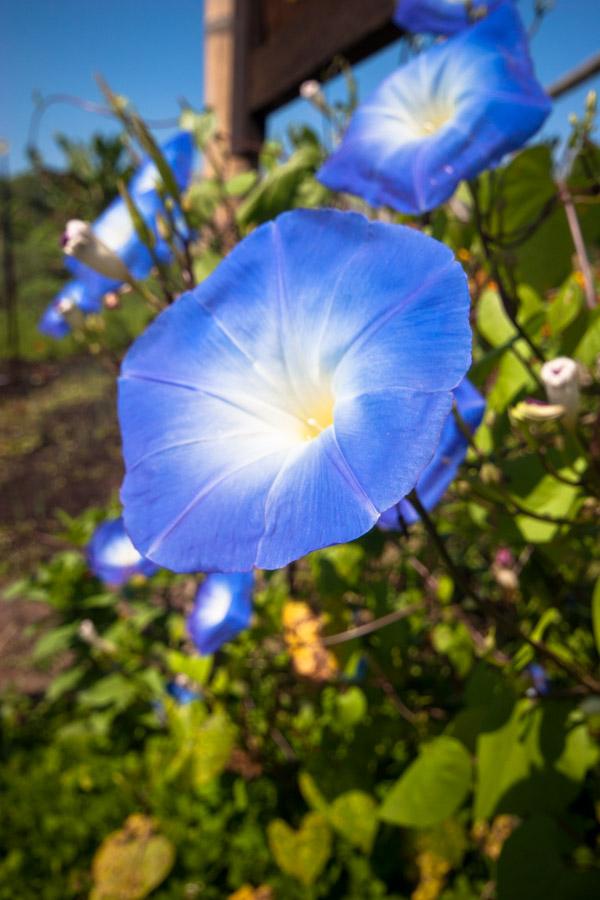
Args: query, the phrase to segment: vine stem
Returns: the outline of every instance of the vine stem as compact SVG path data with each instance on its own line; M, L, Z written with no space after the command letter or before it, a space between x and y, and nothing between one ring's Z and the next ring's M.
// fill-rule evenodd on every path
M336 634L327 636L323 638L323 643L328 646L336 645L345 642L373 633L389 625L408 617L424 609L421 605L415 604L392 612L362 625L347 630Z
M557 185L560 199L564 207L566 216L581 272L583 277L586 302L589 309L595 309L597 302L593 274L582 233L579 221L571 193L565 181L559 181Z
M541 656L552 662L574 679L586 687L590 693L600 694L600 682L576 665L565 660L542 642L534 639L525 634L514 622L492 603L485 601L470 585L449 554L442 538L436 526L418 497L414 489L408 498L418 513L427 532L453 578L464 594L472 599L482 608L489 612L495 619L512 633L514 637L524 641Z
M544 355L540 349L529 336L518 321L515 300L508 292L495 257L490 245L490 241L483 225L478 193L476 184L469 182L469 188L472 199L475 225L483 246L484 254L490 267L492 276L497 285L504 309L513 326L535 356L543 361ZM543 387L538 375L516 349L511 345L511 350L519 360L532 374L539 387Z

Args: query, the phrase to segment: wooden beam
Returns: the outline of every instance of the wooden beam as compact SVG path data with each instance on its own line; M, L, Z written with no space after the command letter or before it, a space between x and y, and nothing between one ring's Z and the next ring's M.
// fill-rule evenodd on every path
M251 156L257 152L263 137L265 120L268 113L297 97L299 85L306 79L322 77L336 55L342 55L351 63L357 62L400 37L403 32L391 23L396 0L300 0L285 5L281 15L274 18L271 7L260 0L236 0L235 21L235 60L233 126L233 152Z
M252 110L270 110L295 97L300 83L308 78L319 76L337 54L341 54L352 63L372 53L401 36L401 32L391 21L395 6L395 0L306 0L293 9L284 26L279 29L252 53L249 76L249 105Z

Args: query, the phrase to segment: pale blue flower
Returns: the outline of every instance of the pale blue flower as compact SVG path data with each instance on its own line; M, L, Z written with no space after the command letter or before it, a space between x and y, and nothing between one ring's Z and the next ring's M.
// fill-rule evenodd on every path
M519 148L540 128L551 110L551 102L535 78L527 38L516 9L511 4L500 6L481 22L441 44L435 45L396 71L382 83L369 100L359 106L340 145L320 169L317 177L330 189L357 194L373 205L386 204L402 212L415 214L429 211L450 198L461 180L471 178L499 162L508 153Z

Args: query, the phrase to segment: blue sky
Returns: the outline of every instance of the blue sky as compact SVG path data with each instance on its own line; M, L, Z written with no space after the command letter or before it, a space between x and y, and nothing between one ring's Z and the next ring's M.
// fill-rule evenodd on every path
M116 92L129 96L146 117L161 118L177 114L179 96L200 107L203 94L202 37L202 0L0 0L0 32L3 44L0 54L0 136L9 140L11 147L11 166L14 172L25 165L24 151L32 108L32 93L70 93L93 100L101 99L92 75L101 71ZM540 81L546 85L600 48L600 0L556 0L554 10L547 18L531 46ZM73 138L86 139L94 130L114 130L108 120L65 105L50 107L43 121L39 137L39 147L49 164L60 165L62 155L53 145L53 134L61 130ZM398 47L391 46L358 67L360 91L363 97L398 64ZM586 91L594 86L600 93L600 76L558 103L546 130L547 134L565 134L569 112L581 110ZM290 122L314 121L312 109L300 99L274 115L269 124L270 135L281 136ZM530 19L534 0L518 0L526 20Z

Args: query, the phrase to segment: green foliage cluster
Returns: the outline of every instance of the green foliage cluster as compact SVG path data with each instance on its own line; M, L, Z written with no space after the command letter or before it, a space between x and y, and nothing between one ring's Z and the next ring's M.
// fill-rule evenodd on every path
M431 519L399 534L374 531L350 545L321 550L284 571L259 574L252 627L211 659L195 655L186 635L184 617L194 595L195 578L160 572L148 581L135 579L119 592L109 590L89 574L82 549L106 511L90 510L77 519L63 518L65 548L8 592L53 606L57 625L41 635L34 652L39 665L63 661L44 697L3 696L0 782L0 899L112 897L98 872L151 868L135 896L225 898L249 885L269 887L278 899L411 900L587 900L600 894L600 680L600 557L598 547L600 468L599 384L600 316L585 303L585 282L575 256L563 198L568 191L594 262L600 240L600 150L585 135L567 179L557 188L550 146L532 147L460 191L450 204L414 224L450 245L466 267L472 287L475 341L472 381L487 394L488 410L456 481ZM191 188L184 199L185 214L202 236L193 252L192 274L200 281L243 234L287 208L331 204L402 222L405 218L327 193L313 177L324 150L310 131L297 131L287 158L273 145L265 146L258 171L225 177L212 118L185 113L215 171ZM575 358L584 373L577 427L519 412L519 404L531 395L543 401L539 362L562 354ZM281 625L290 601L305 603L317 622L308 649ZM324 670L298 665L302 651L317 649L328 659ZM189 703L175 700L171 685L193 692ZM182 273L175 267L168 277L181 289ZM130 822L153 822L141 836Z

